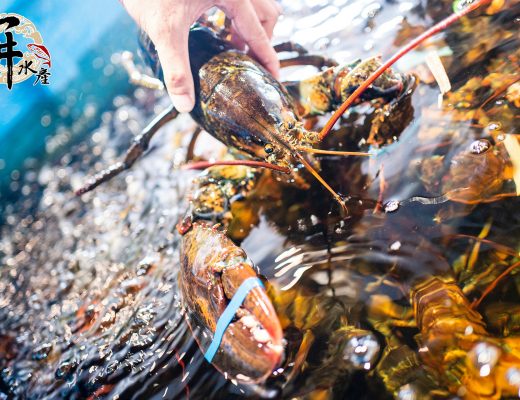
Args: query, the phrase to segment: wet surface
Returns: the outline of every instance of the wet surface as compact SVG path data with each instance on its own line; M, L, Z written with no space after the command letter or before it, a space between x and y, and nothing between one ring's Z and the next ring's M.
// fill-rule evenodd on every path
M520 226L518 191L518 91L509 89L518 79L518 7L512 5L503 12L467 19L399 62L398 69L417 72L422 83L388 115L380 115L367 104L356 107L327 139L322 148L341 150L372 149L377 155L369 159L321 157L323 175L347 200L349 215L341 215L334 200L316 183L306 192L279 184L261 205L260 221L241 244L270 283L269 292L283 321L287 355L281 370L263 386L238 385L228 381L204 360L184 320L178 291L179 241L175 226L187 207L186 198L193 172L179 171L193 123L184 115L161 131L148 154L128 172L79 199L72 194L91 170L98 170L115 159L150 118L169 104L162 94L136 88L133 98L115 98L116 112L104 114L102 124L87 141L75 147L57 163L15 180L25 197L6 208L0 243L0 392L9 397L52 398L245 398L416 398L448 396L450 366L425 369L419 338L431 345L420 326L431 322L414 314L412 297L430 277L454 281L483 320L490 337L515 339L520 326L512 311L519 307L518 269L496 279L518 261ZM284 1L286 14L275 32L279 41L291 38L311 50L343 62L379 53L385 57L452 10L429 2L308 1ZM502 352L485 341L474 341L464 354L483 379L494 372ZM425 62L432 50L440 53L453 89L439 100L439 88ZM313 68L290 68L283 77L293 79L313 73ZM511 387L519 385L514 366L500 372ZM424 295L417 303L442 312L442 305ZM458 315L448 313L455 325L468 326ZM455 357L457 345L441 350ZM480 329L479 317L472 318L474 330ZM467 382L461 395L474 388Z

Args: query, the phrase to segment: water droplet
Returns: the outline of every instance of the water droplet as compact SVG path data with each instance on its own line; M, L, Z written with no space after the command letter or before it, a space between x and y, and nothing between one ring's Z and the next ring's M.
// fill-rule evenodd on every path
M370 369L374 362L379 352L380 348L379 344L375 337L372 333L363 333L350 338L347 342L343 351L343 358L351 362L354 366L366 369Z
M105 369L106 374L109 375L113 374L116 370L118 366L119 362L117 360L113 360L109 362Z
M468 356L475 367L479 372L480 376L485 377L489 375L494 367L498 361L501 352L499 348L493 345L483 342L476 345L468 354Z
M394 212L398 209L400 205L399 201L395 200L390 200L389 203L388 201L384 207L385 212L388 213Z
M60 363L58 367L55 372L55 377L58 379L66 379L70 378L72 374L77 367L78 365L78 361L74 359L70 359L72 360L66 360Z
M520 368L514 367L512 367L507 370L506 375L507 380L510 385L520 388Z
M374 48L375 42L372 40L367 40L364 45L363 48L364 51L370 51Z
M371 19L373 18L381 11L382 7L378 2L373 2L363 9L361 16L365 19Z
M341 220L335 227L335 233L339 235L340 234L344 233L346 230L346 225L345 221Z
M150 269L153 265L151 261L146 259L140 262L137 268L136 273L137 276L142 276L147 274Z
M491 144L488 140L484 139L480 139L475 141L471 143L470 148L470 152L473 154L481 154L485 152L491 148Z
M470 102L464 101L460 101L462 102L458 102L455 106L455 108L460 109L467 109L471 108L472 104Z
M401 243L400 241L396 241L390 245L390 250L394 251L398 251L401 247Z
M52 120L50 115L46 114L41 117L41 126L43 127L47 127L51 124Z
M501 124L498 122L493 122L489 124L488 124L487 128L489 131L493 131L500 130L501 128Z
M406 384L401 387L398 392L397 397L399 400L416 400L416 397L417 398L415 389L410 384Z
M457 391L457 395L462 398L466 398L465 397L467 394L467 388L464 386L460 386Z
M44 343L34 349L32 355L32 359L38 361L46 359L52 348L52 343Z

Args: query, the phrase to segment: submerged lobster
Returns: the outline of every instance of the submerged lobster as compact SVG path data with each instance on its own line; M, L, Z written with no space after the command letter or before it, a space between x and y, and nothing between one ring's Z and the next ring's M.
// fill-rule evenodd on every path
M320 176L315 169L317 162L304 152L313 148L319 141L317 133L306 130L303 125L302 118L331 111L340 104L374 71L381 65L379 58L372 58L347 65L330 67L317 75L300 82L289 82L285 88L251 57L234 49L207 27L195 25L190 32L189 43L191 64L196 90L196 105L190 116L202 127L221 141L256 161L238 161L239 165L267 167L282 172L278 178L300 188L307 187L306 177L301 174L302 165L316 177L344 208L343 200ZM260 175L249 167L228 168L217 166L208 169L199 180L187 216L179 225L179 231L183 236L181 251L182 266L180 280L189 323L202 350L206 352L217 328L219 318L244 281L257 276L256 270L244 251L235 245L224 233L228 227L234 200L249 194ZM246 294L231 323L220 333L222 342L214 358L207 356L219 370L242 381L263 381L279 365L283 356L283 333L275 311L261 283L257 283ZM149 125L128 151L125 160L98 174L76 193L83 194L127 168L145 151L152 136L163 124L177 116L176 110L170 108ZM414 82L414 76L404 76L388 70L373 85L359 101L380 99L386 103L395 101L404 93L410 93ZM296 62L311 63L317 66L331 64L327 59L315 57L297 57ZM149 41L144 44L149 47L153 70L160 73L153 47ZM305 53L298 45L282 44L277 49Z

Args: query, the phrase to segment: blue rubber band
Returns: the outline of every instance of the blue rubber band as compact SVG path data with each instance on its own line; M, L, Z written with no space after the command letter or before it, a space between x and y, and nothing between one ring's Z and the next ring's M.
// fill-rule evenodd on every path
M235 315L237 310L241 306L249 292L256 287L264 287L260 279L256 277L252 277L245 280L239 287L226 308L219 318L214 335L213 339L204 356L207 361L211 363L221 343L224 334Z

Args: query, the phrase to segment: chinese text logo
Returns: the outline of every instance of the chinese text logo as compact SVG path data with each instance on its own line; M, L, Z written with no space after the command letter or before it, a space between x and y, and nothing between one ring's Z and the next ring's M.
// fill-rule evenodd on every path
M51 57L48 49L44 46L42 37L32 22L26 18L20 15L12 13L4 13L0 15L0 84L6 84L8 89L11 90L13 85L34 77L34 86L38 83L45 85L49 84L51 61Z

